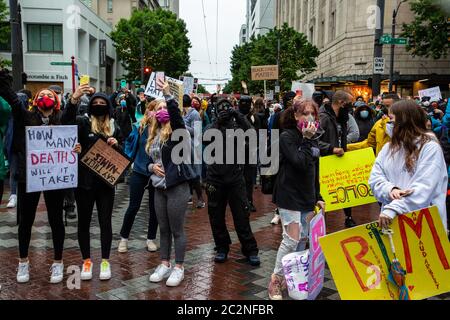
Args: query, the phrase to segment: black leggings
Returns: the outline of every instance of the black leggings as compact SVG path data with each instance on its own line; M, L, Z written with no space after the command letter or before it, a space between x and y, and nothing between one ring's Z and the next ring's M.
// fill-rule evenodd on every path
M18 215L20 215L18 232L19 240L19 246L20 258L24 259L28 257L28 253L32 230L41 193L41 192L26 193L26 183L18 183L18 203L20 203L20 211L18 208ZM63 219L63 203L65 190L54 190L52 191L44 191L44 198L47 209L48 219L52 231L52 235L54 250L54 260L62 260L63 250L64 246L65 230Z
M115 190L104 183L96 183L90 190L78 188L75 193L76 202L78 210L78 240L83 260L90 258L90 228L92 217L94 204L96 204L100 228L102 259L109 259L110 255L112 240L112 214L115 194Z

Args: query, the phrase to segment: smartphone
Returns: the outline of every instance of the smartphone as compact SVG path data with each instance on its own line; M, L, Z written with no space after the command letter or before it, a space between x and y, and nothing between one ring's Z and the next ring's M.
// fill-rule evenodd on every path
M89 84L90 80L90 79L89 75L82 75L80 78L80 85L84 85Z
M161 82L165 82L165 73L163 72L156 72L156 88L157 90L161 90L163 89L159 84L160 80Z

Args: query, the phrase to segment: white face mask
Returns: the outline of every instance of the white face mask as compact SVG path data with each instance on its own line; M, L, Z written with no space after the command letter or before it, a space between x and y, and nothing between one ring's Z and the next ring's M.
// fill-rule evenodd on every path
M386 125L386 133L391 139L393 135L394 126L394 122L388 122Z

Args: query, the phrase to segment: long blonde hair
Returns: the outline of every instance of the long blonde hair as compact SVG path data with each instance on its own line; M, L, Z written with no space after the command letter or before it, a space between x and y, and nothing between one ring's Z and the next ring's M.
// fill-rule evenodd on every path
M96 134L101 135L104 137L112 137L113 135L113 129L111 126L111 122L109 116L107 115L100 117L98 117L91 115L90 119L91 121L91 131Z
M150 150L155 138L158 134L159 133L160 134L159 138L159 142L162 144L166 143L169 139L171 134L172 134L172 129L170 125L170 121L164 124L160 124L156 119L156 117L153 117L151 124L150 133L146 146L146 151L149 155L150 151ZM162 101L158 101L155 107L154 111L158 111L162 108L158 108L164 103L165 105L165 101L161 100Z
M154 111L158 103L156 100L152 100L154 101L148 102L146 103L146 107L143 118L141 119L139 131L141 135L142 134L144 129L149 125L152 124L152 119L153 121L154 117L149 117L148 114L149 111Z

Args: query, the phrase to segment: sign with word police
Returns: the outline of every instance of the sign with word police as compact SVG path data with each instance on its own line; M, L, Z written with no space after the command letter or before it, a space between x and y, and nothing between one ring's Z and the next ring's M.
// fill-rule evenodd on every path
M341 298L345 300L399 300L399 287L390 280L389 275L392 262L394 258L388 235L383 234L378 222L374 222L331 234L320 238L319 241ZM440 214L435 206L396 216L391 225L395 254L401 266L406 272L404 279L404 284L411 300L424 299L450 291L450 244Z
M110 146L104 141L102 139L98 139L94 145L81 157L81 163L100 177L107 183L114 187L122 175L131 163L129 159L124 155Z
M360 150L345 153L341 158L334 155L320 158L320 184L321 194L326 203L326 211L328 212L350 207L353 207L376 202L368 182L373 165L375 161L375 157L372 148L368 148Z
M72 151L77 143L78 130L76 126L30 126L26 128L26 156L27 180L26 193L62 189L76 188L78 183L78 154Z

